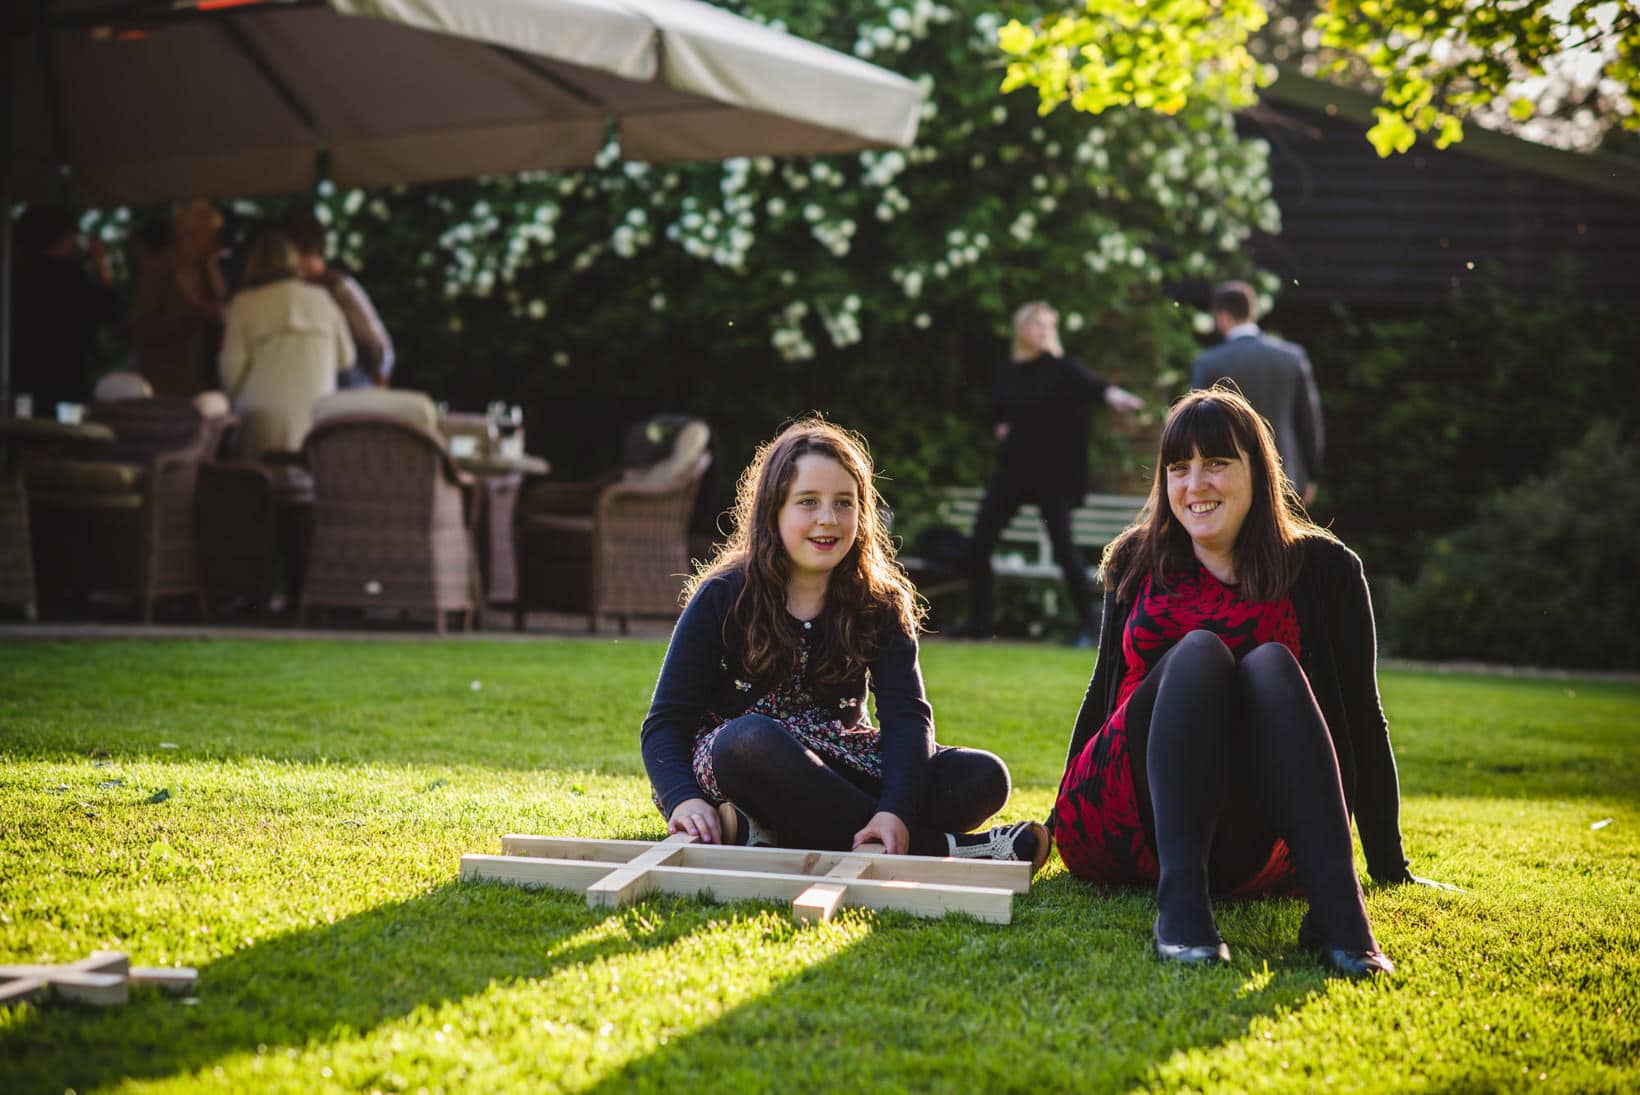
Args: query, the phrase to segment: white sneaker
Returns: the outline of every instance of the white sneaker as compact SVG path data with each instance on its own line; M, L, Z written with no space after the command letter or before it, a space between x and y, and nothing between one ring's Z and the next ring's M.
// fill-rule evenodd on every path
M960 858L977 858L999 860L1030 861L1033 874L1043 866L1052 848L1052 839L1045 825L1037 821L1021 821L1013 824L993 827L983 834L970 834L967 843L958 843L963 838L953 834L947 834L950 855Z

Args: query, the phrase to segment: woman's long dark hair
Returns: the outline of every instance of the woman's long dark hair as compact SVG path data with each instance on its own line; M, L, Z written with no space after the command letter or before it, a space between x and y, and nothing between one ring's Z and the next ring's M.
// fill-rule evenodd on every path
M791 566L779 532L778 518L797 472L797 460L804 455L819 454L837 461L854 481L857 492L857 532L855 543L830 574L818 638L808 669L809 680L821 685L836 685L873 658L875 639L885 613L895 618L908 635L917 635L926 607L895 559L892 543L880 517L869 452L863 437L813 415L792 423L771 441L760 446L737 484L732 535L689 581L685 596L690 597L713 576L740 571L747 577L725 626L745 636L745 665L759 680L770 683L787 680L798 668L801 645L790 627L786 591Z
M1290 593L1303 560L1298 544L1307 537L1336 538L1310 520L1285 476L1270 427L1234 387L1222 381L1210 389L1191 392L1174 403L1163 431L1151 491L1138 520L1107 546L1101 562L1104 580L1122 602L1134 600L1146 575L1161 590L1194 568L1196 561L1191 537L1174 517L1168 499L1167 467L1192 456L1245 458L1251 474L1251 505L1232 548L1237 582L1245 599L1270 602Z

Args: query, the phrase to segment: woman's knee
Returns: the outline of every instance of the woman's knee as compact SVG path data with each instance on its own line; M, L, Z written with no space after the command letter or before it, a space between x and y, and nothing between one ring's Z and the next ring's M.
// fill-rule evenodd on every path
M1293 685L1304 683L1307 689L1307 678L1292 651L1280 642L1266 642L1256 647L1243 657L1237 668L1238 675L1243 681L1257 685Z
M1185 634L1175 645L1170 654L1169 662L1184 662L1189 664L1191 672L1217 672L1227 674L1234 671L1236 662L1234 654L1218 634L1208 630L1194 630Z

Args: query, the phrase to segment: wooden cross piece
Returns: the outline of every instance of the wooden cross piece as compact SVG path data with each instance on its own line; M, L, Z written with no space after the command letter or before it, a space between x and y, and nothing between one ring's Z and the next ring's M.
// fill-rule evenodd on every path
M461 879L502 881L531 888L546 887L586 893L589 907L621 907L656 892L686 895L708 894L720 900L749 899L791 901L794 916L802 923L827 922L843 905L896 910L928 918L958 911L988 922L1009 923L1013 894L1029 892L1032 865L1023 861L998 861L883 854L881 845L871 844L847 853L698 843L690 834L678 833L661 842L519 835L504 835L501 855L468 854L461 857Z
M190 968L151 967L132 967L123 952L105 951L66 965L36 964L0 965L0 1007L43 996L102 1006L125 1004L132 984L154 984L174 994L190 991L197 978L197 971Z

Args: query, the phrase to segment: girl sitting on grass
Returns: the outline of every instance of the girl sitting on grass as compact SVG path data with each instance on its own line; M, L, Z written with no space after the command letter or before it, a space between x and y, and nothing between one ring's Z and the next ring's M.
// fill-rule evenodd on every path
M990 752L937 746L918 663L918 630L923 610L880 521L870 459L862 437L818 418L805 418L760 448L738 483L732 536L691 580L642 731L643 760L670 833L687 832L706 843L763 844L833 851L879 842L888 853L1027 860L1039 869L1051 848L1045 825L1031 821L968 833L1006 803L1010 777L1002 760ZM875 697L880 728L872 726L866 707L868 687Z

